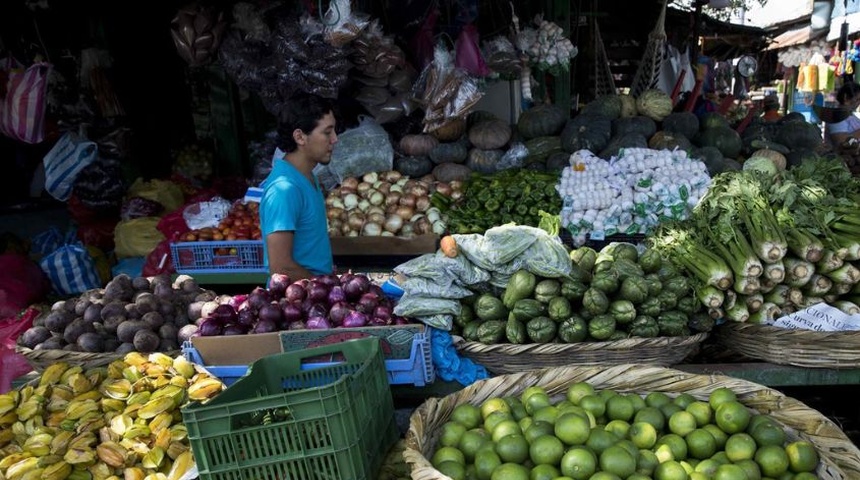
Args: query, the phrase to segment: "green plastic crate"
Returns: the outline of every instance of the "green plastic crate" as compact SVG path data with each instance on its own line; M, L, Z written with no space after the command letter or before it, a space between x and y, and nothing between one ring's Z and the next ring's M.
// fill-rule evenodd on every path
M193 405L181 410L201 480L373 480L386 453L398 437L392 398L378 338L369 337L327 346L268 356L251 364L247 374L205 405ZM299 370L303 359L340 352L346 360L342 363L312 370Z

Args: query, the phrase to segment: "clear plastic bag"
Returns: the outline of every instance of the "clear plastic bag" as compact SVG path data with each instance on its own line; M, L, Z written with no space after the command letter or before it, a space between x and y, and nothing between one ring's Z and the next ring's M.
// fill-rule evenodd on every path
M523 230L531 227L511 225L505 225L487 230L484 235L478 234L454 235L454 239L460 251L473 263L479 267L492 272L497 271L505 265L511 262L535 242L536 237Z
M401 286L405 293L410 295L450 299L459 299L467 297L471 295L471 291L452 282L447 285L440 284L428 279L420 277L409 277Z
M404 293L398 302L393 311L395 315L406 317L424 317L436 315L451 315L455 316L460 314L462 307L458 299L445 299L421 296Z
M498 171L514 168L523 168L525 159L528 155L528 150L523 143L518 142L511 145L507 152L506 151L497 164L496 167Z
M438 329L442 330L449 331L453 328L453 315L439 314L428 316L416 317L416 319L429 326Z
M391 170L393 166L394 151L387 132L374 119L367 117L360 117L360 123L358 127L346 131L338 137L338 142L335 147L329 167L338 179L338 183L349 177L360 177L366 173Z
M511 41L507 38L503 36L498 36L488 41L484 42L484 57L489 68L493 71L507 78L518 78L522 69L522 65L519 55Z
M341 47L351 42L360 35L362 31L366 28L369 22L369 16L352 12L350 0L333 0L329 5L329 9L324 17L325 28L324 33L326 41L331 45L337 47Z

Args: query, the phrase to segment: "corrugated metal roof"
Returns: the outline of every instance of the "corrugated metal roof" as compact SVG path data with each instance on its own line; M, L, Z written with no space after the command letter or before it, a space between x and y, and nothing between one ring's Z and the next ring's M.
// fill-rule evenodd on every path
M804 26L806 27L797 28L786 31L774 38L766 49L767 50L776 50L806 43L810 41L824 36L827 32L827 30L814 30L809 26Z

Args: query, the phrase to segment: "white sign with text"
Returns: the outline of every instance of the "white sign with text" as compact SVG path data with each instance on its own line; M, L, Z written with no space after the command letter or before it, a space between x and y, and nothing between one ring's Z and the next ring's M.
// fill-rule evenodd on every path
M786 316L784 316L774 321L772 325L778 327L792 329L799 329L812 330L824 332L837 331L849 331L860 330L860 315L849 315L838 309L825 303L819 303Z

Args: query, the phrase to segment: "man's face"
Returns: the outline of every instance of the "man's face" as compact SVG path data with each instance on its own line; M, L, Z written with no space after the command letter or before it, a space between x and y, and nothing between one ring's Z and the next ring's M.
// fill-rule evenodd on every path
M329 112L317 122L317 124L313 131L305 134L306 139L302 149L308 158L320 164L326 165L330 163L334 144L338 141L336 131L335 133L336 121L333 114Z

